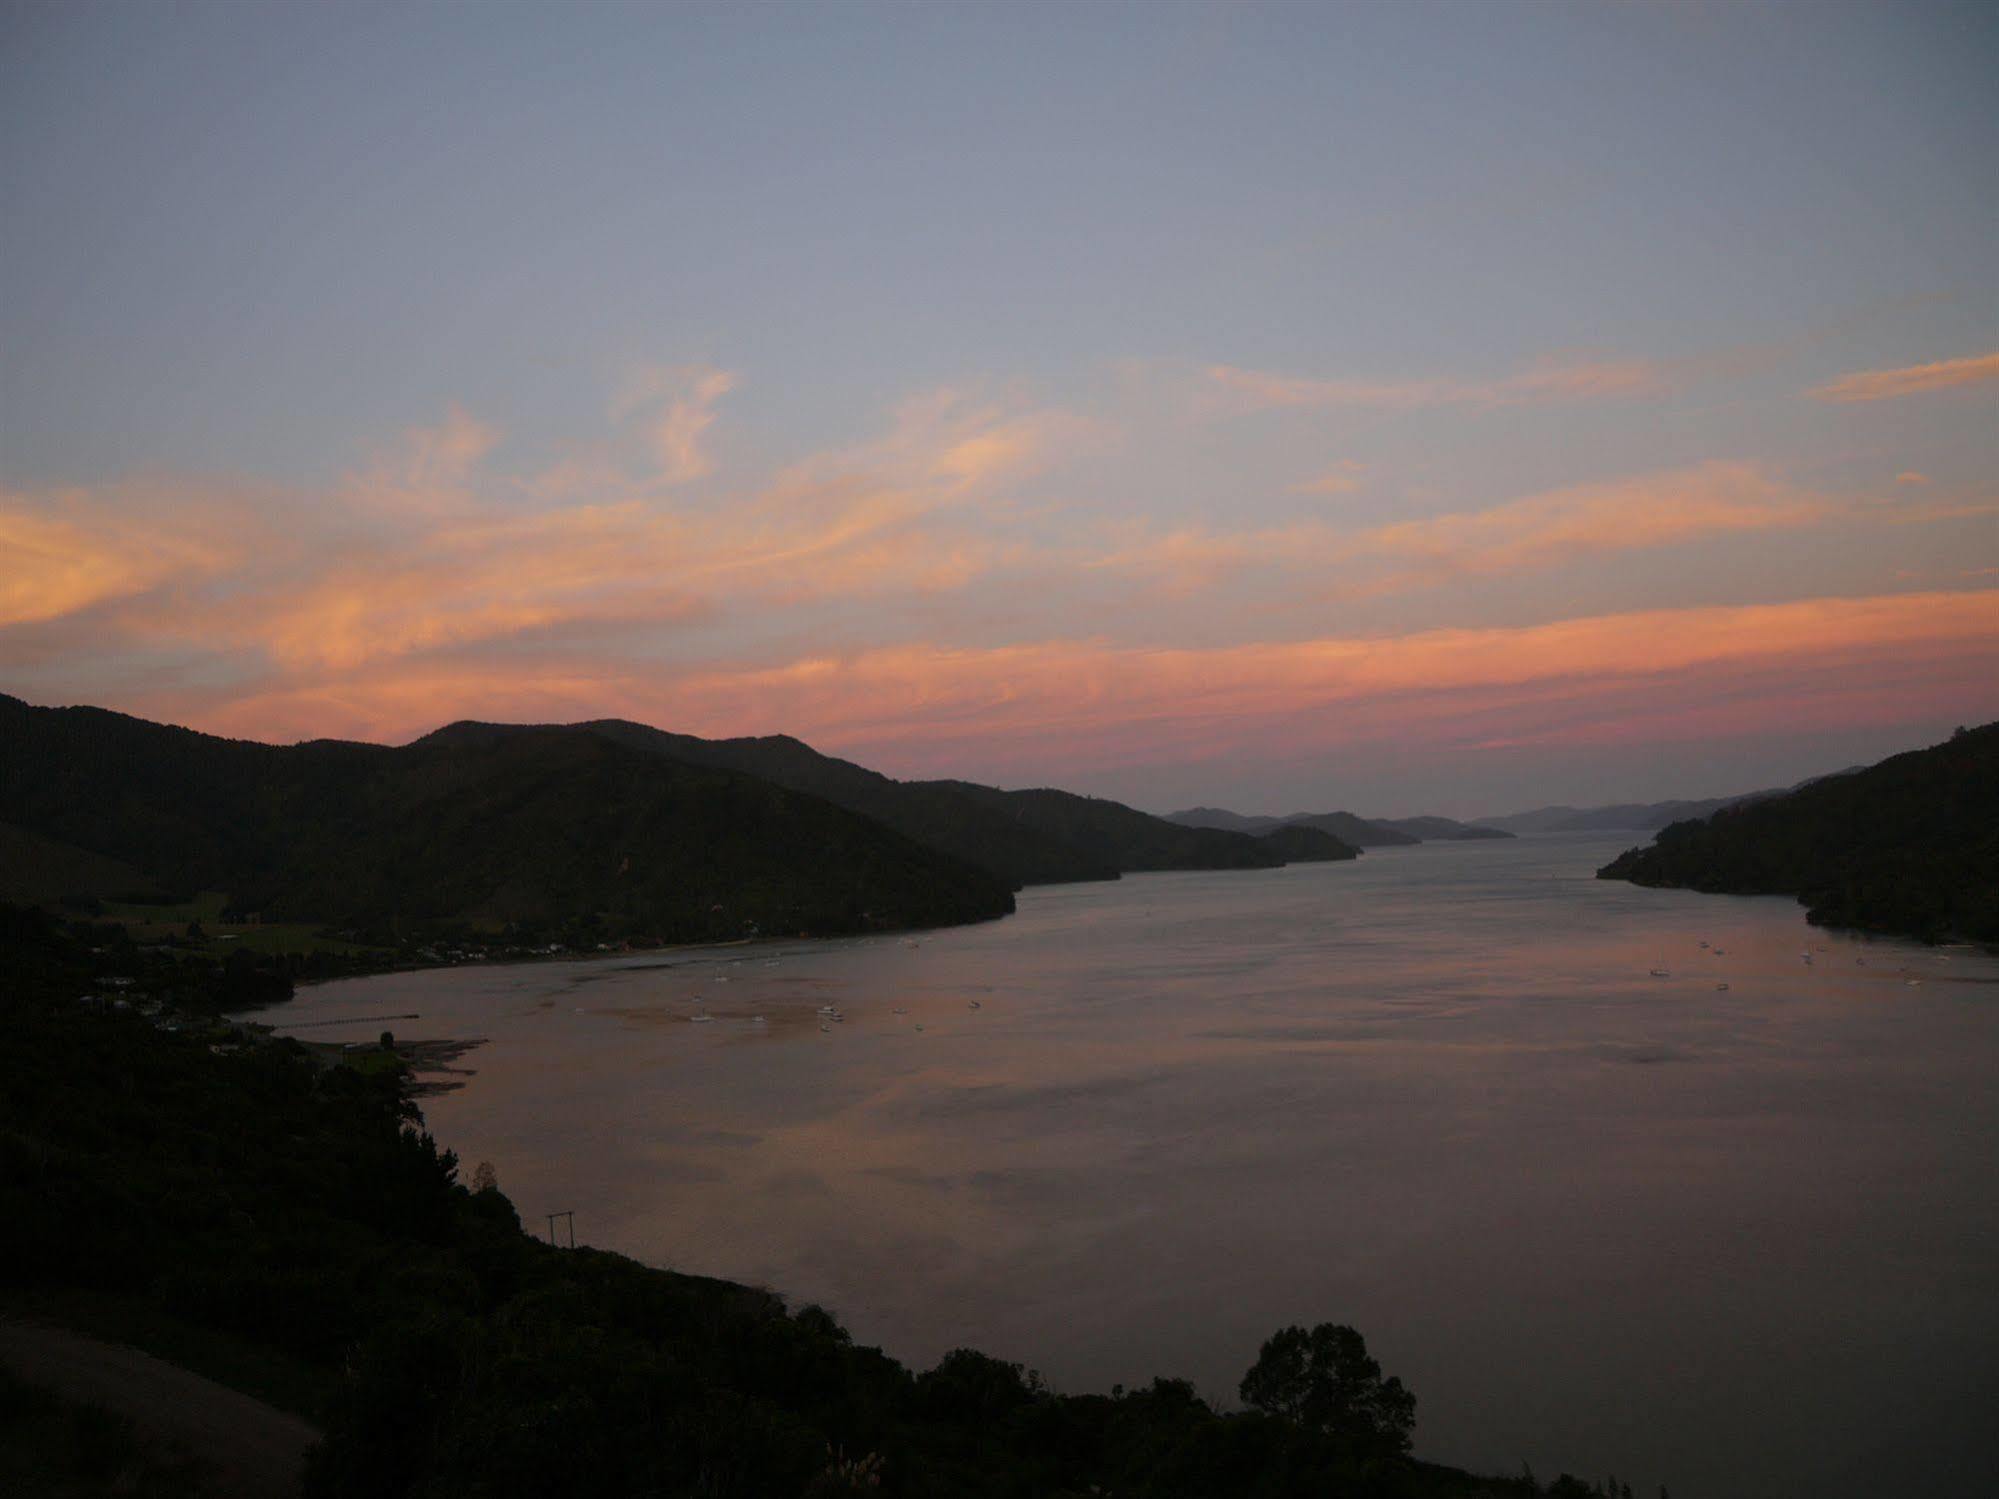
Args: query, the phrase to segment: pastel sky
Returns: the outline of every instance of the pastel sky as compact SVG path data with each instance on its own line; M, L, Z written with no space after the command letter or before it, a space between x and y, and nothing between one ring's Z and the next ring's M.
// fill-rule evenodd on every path
M787 732L892 773L1069 786L1141 804L1474 815L1538 804L1728 794L1882 756L1999 715L1999 9L1988 4L1432 3L1325 5L146 5L0 2L0 687L38 703L90 702L234 736L404 740L457 717L559 721L616 714L703 736Z

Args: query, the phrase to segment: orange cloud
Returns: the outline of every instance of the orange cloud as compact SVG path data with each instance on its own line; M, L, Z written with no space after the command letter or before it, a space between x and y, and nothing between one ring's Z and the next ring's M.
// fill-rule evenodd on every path
M1221 365L1209 368L1209 379L1225 389L1239 406L1252 410L1301 407L1364 407L1396 410L1449 405L1488 407L1598 400L1651 393L1663 385L1660 367L1646 360L1577 362L1545 361L1493 381L1473 382L1449 378L1397 381L1307 378Z
M1218 533L1186 526L1158 536L1131 535L1089 565L1148 574L1181 591L1238 568L1260 566L1325 573L1339 567L1350 591L1378 593L1468 576L1495 576L1547 569L1594 555L1656 547L1710 536L1808 526L1836 512L1831 502L1774 479L1756 464L1715 461L1682 469L1532 495L1487 508L1351 531L1314 522L1257 531Z
M542 720L620 714L708 736L789 731L836 751L892 751L905 766L947 771L964 756L1081 767L1217 754L1252 759L1414 734L1493 743L1626 732L1619 725L1691 715L1717 734L1792 725L1802 703L1892 706L1916 701L1973 717L1999 704L1999 588L1628 613L1509 628L1435 630L1396 636L1327 638L1194 649L1156 649L1077 639L972 649L919 644L803 655L777 665L670 672L578 656L543 660L377 661L365 670L314 682L272 682L212 701L193 721L224 732L287 738L330 733L402 739L459 716Z
M634 476L594 458L522 480L481 470L499 435L455 407L441 427L413 431L398 450L323 496L293 497L291 524L246 567L244 509L197 502L168 507L164 524L142 524L130 492L53 501L0 494L0 626L53 622L99 607L104 628L136 640L238 657L256 651L290 672L349 672L372 661L590 627L680 626L730 607L745 611L844 596L884 597L960 587L1016 550L1002 539L963 527L952 516L1032 471L1076 425L1060 413L939 394L904 406L882 441L809 460L721 505L682 506L659 491L701 468L698 415L732 383L717 371L672 371L637 383L619 407L635 411L676 390L656 424L658 471ZM607 497L579 501L577 488Z
M1649 548L1717 534L1789 528L1813 523L1829 514L1827 502L1774 480L1755 464L1712 462L1685 469L1602 484L1578 486L1523 498L1476 512L1453 514L1378 527L1355 539L1351 553L1404 561L1444 575L1489 575L1540 569L1592 554Z
M208 525L209 510L188 497L146 495L128 489L109 500L77 491L44 498L0 491L0 628L53 620L145 594L172 581L213 578L244 560L246 539L240 516L227 515ZM185 512L169 503L176 498L189 502Z
M716 418L715 405L738 385L734 374L705 366L648 369L633 377L613 411L621 419L636 410L655 407L645 425L644 434L656 464L658 483L669 486L689 483L713 473L714 464L703 443Z
M1365 465L1349 460L1335 464L1315 477L1290 486L1289 493L1326 495L1330 496L1355 492L1361 487Z
M1989 354L1892 369L1848 374L1809 392L1818 400L1843 403L1875 401L1982 384L1999 379L1999 353Z

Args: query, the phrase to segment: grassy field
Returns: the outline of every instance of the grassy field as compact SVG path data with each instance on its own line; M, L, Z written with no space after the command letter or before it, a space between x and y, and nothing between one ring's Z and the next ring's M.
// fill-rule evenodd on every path
M312 923L228 923L220 919L228 906L227 893L210 891L178 904L156 905L127 902L104 902L104 917L125 926L136 942L158 941L168 937L185 938L190 924L199 921L203 939L201 950L219 958L238 948L261 953L301 953L318 951L351 954L371 951L367 946L337 939Z

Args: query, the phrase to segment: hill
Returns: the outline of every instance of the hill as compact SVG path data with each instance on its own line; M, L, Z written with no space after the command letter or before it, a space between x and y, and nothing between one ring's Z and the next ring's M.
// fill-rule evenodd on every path
M227 740L91 708L47 709L0 696L0 822L35 838L73 868L40 877L85 880L85 894L116 876L116 865L78 863L79 852L127 866L172 891L226 890L236 910L375 931L541 929L613 939L694 940L766 932L829 932L948 923L1002 915L1013 909L1010 889L988 873L827 802L726 769L687 766L582 731L436 739L401 748L321 741L285 747Z
M1258 835L1259 841L1285 862L1321 862L1356 859L1360 854L1360 850L1317 828L1300 825L1286 825Z
M568 726L665 759L745 773L825 800L889 826L917 843L984 869L1014 888L1024 885L1117 878L1123 871L1270 867L1281 862L1249 836L1188 830L1115 802L1050 789L1009 791L959 780L901 781L820 752L790 736L705 740L623 720L602 720ZM448 726L418 743L498 737L530 732L522 726L462 723Z
M1598 872L1600 878L1735 894L1795 894L1815 924L1856 927L1935 940L1952 936L1999 943L1999 722L1959 732L1940 745L1896 756L1866 769L1809 782L1800 789L1723 809L1702 820L1676 822L1663 829L1652 846L1628 851Z
M1419 837L1345 811L1322 813L1296 813L1283 816L1239 814L1225 809L1199 807L1166 814L1165 820L1182 826L1235 831L1257 836L1288 825L1312 827L1357 848L1413 845L1421 841Z
M1514 835L1501 829L1462 822L1438 816L1419 816L1399 819L1377 819L1377 825L1412 836L1423 841L1471 841L1510 838Z
M1783 789L1766 789L1724 797L1691 800L1681 799L1647 803L1620 803L1581 808L1559 804L1497 817L1480 818L1475 825L1517 834L1564 833L1599 831L1656 831L1673 822L1706 817L1725 808L1783 793Z

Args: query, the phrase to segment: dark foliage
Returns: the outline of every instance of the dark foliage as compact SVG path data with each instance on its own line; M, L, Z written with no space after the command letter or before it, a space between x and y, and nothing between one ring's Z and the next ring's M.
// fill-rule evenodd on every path
M1364 1454L1396 1457L1408 1451L1415 1420L1415 1398L1394 1376L1384 1378L1379 1363L1368 1354L1363 1337L1353 1327L1322 1323L1309 1331L1295 1326L1283 1329L1267 1340L1239 1389L1240 1398L1251 1408L1286 1418L1338 1439Z
M385 941L427 931L579 930L597 938L669 941L933 925L997 916L1012 910L1011 890L987 873L824 801L725 769L691 767L581 731L435 740L397 749L326 741L283 747L226 740L94 709L40 709L0 696L0 821L141 870L161 887L229 891L236 912L341 925Z
M1215 829L1261 835L1289 825L1316 829L1358 849L1413 845L1423 840L1418 834L1400 829L1384 821L1365 819L1346 811L1319 813L1295 813L1282 816L1246 815L1218 808L1198 807L1167 814L1166 820L1188 827Z
M1286 863L1339 861L1359 858L1360 850L1319 829L1301 825L1289 825L1258 835L1258 841Z
M1187 829L1111 801L1047 789L1011 791L955 780L901 782L819 752L788 736L709 741L612 719L578 727L691 764L719 766L752 774L876 819L918 842L984 867L1012 885L1116 878L1120 872L1172 869L1269 868L1282 862L1245 836ZM445 734L522 732L489 725L454 725Z
M1628 851L1600 871L1598 877L1732 894L1795 894L1815 924L1854 927L1933 940L1959 938L1999 943L1999 724L1960 731L1943 744L1897 756L1870 768L1814 781L1797 790L1729 807L1702 821L1680 821L1663 829L1652 846Z

